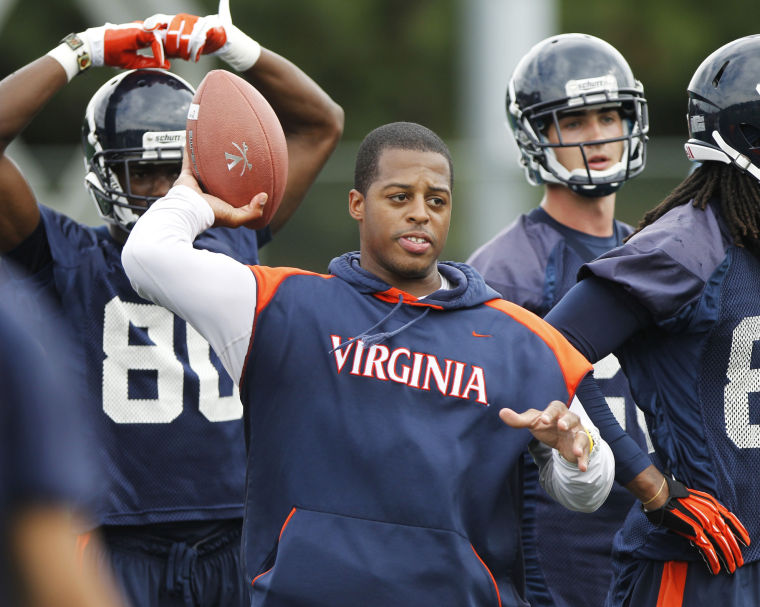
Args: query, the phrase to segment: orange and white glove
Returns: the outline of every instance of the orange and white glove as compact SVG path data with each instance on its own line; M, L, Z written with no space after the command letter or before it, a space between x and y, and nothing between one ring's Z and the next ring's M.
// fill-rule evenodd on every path
M90 28L77 34L70 34L63 39L60 45L50 51L47 55L54 58L64 67L69 80L92 65L97 66L109 66L129 69L140 68L169 68L170 64L166 59L161 38L156 33L146 30L141 22L136 22L118 25L107 23L102 26ZM141 49L151 48L152 55L140 53Z
M179 58L187 61L191 60L197 62L202 54L210 54L220 49L227 41L225 29L217 15L202 17L183 13L175 15L156 14L146 19L143 26L147 31L154 32L163 39L166 55L170 58Z
M220 0L219 13L203 17L182 13L175 15L157 14L147 18L143 25L146 31L155 32L162 37L167 57L197 62L202 55L216 55L238 72L245 71L255 64L260 55L261 49L259 44L232 24L228 0Z

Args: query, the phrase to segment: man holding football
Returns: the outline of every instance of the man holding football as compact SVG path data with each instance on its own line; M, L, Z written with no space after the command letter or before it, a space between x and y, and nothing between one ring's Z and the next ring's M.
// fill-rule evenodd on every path
M198 235L213 225L244 226L260 216L265 193L239 209L201 191L187 164L175 187L138 222L122 252L123 265L138 292L189 320L213 344L230 375L239 383L247 421L249 491L244 522L244 567L255 605L386 607L390 605L485 605L524 606L519 528L521 455L534 434L533 451L542 466L547 491L567 507L590 512L603 502L611 485L613 461L608 446L566 406L591 367L538 317L501 299L465 264L437 261L446 241L451 216L453 176L449 150L435 133L416 123L387 124L370 132L359 148L348 208L359 229L360 250L333 259L327 274L243 264L223 255L209 256L192 245Z
M67 360L71 376L85 395L87 410L97 423L102 463L108 476L107 498L92 521L106 540L107 558L130 602L141 607L172 605L226 606L248 604L238 560L245 488L245 450L241 407L236 388L204 338L174 314L141 298L132 290L120 262L121 246L147 206L167 192L180 171L186 117L194 88L168 71L144 68L169 68L169 59L198 60L201 55L215 55L259 89L275 110L286 132L290 171L282 203L267 231L211 230L195 243L205 250L224 253L244 263L258 263L258 249L294 212L339 140L343 125L343 110L296 65L260 45L232 24L225 0L216 16L155 15L142 22L94 27L66 37L60 46L0 81L0 251L23 270L17 273L4 263L3 297L14 296L14 284L26 283L56 298L78 339ZM102 86L88 103L83 128L87 188L106 224L96 229L82 225L39 203L19 169L3 152L40 110L72 79L92 66L128 68Z

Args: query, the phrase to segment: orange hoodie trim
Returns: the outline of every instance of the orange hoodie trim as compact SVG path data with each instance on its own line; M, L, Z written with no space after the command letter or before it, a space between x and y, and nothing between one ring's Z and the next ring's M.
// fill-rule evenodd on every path
M590 362L568 342L560 332L533 313L517 305L502 299L494 299L484 304L506 314L530 330L546 343L549 348L553 351L563 373L567 389L569 394L568 405L574 396L579 383L593 368Z
M473 546L470 544L472 550L478 560L482 565L485 569L488 574L491 581L495 589L499 607L503 606L502 605L501 598L498 586L494 577L490 569L482 559Z
M296 511L296 507L293 507L287 517L282 526L280 533L278 537L278 542L280 541L285 530L292 517ZM271 571L271 568L259 574L252 579L251 585L253 586L258 579Z
M269 266L249 266L255 277L257 285L256 317L266 307L273 297L277 290L284 280L291 276L298 275L307 275L320 276L324 278L332 278L332 275L320 274L296 268L284 267L270 267Z
M389 303L398 303L400 295L403 295L403 300L404 304L408 304L413 306L435 308L433 309L443 310L443 306L428 303L424 301L421 301L416 297L404 291L394 287L393 287L385 291L374 293L374 297Z
M290 512L283 524L280 533L278 537L278 541L280 541L285 530L291 519L296 512L296 508L294 507L293 507Z

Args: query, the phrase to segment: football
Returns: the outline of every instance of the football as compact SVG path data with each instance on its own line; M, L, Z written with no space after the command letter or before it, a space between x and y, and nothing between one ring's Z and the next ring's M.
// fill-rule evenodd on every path
M203 190L237 207L245 205L259 192L267 192L268 198L262 217L251 226L256 229L264 228L270 221L281 201L287 179L288 165L287 145L282 127L274 111L262 94L244 79L225 70L211 70L201 82L190 105L186 126L186 145L193 173Z

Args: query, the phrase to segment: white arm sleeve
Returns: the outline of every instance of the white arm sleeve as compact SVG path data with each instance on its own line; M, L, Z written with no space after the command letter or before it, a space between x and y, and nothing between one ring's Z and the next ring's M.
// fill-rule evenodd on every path
M122 263L132 286L140 296L167 308L190 323L209 342L233 380L238 384L250 341L256 305L256 281L249 267L225 255L193 248L192 244L197 235L213 225L214 212L198 193L185 186L175 186L160 200L153 204L134 226L122 251Z
M560 456L558 451L536 440L530 441L529 450L539 469L539 481L544 490L555 500L570 510L585 512L592 512L599 508L607 498L614 482L615 464L614 457L610 447L600 436L598 430L588 422L584 421L583 426L588 429L593 438L593 448L586 472L580 471L576 464L571 463Z

